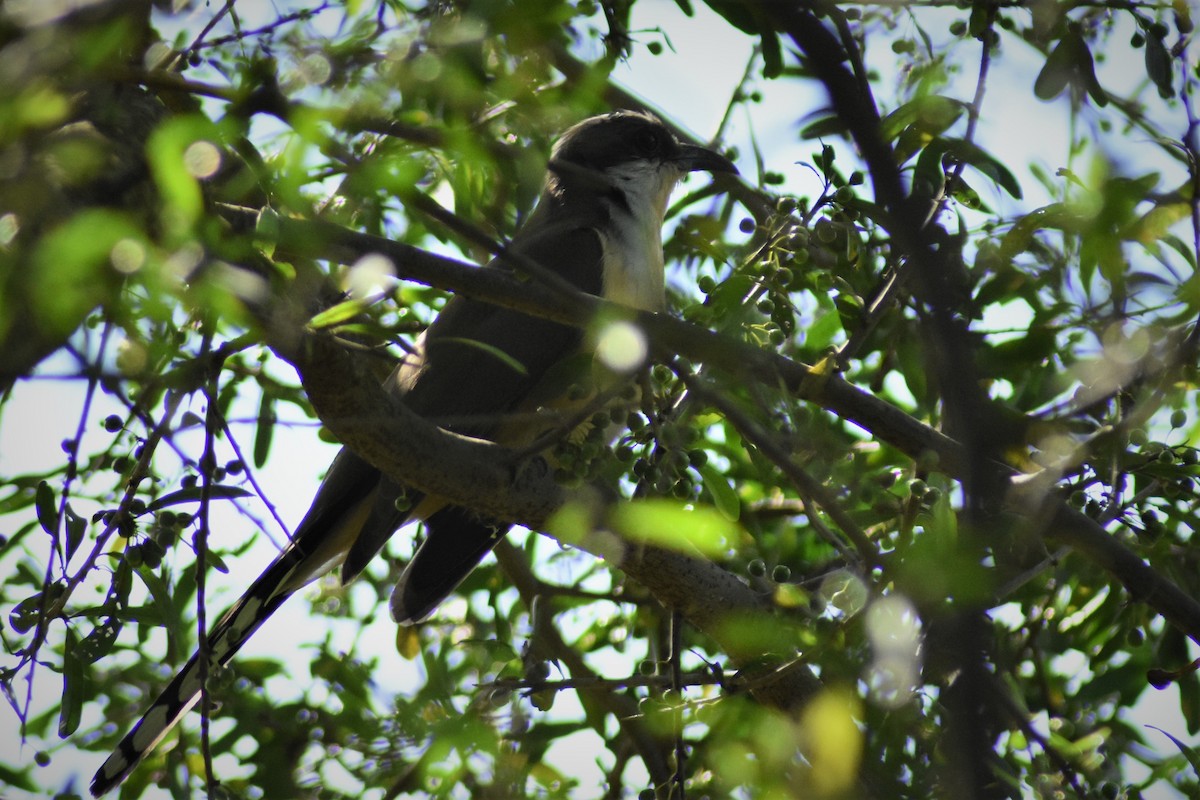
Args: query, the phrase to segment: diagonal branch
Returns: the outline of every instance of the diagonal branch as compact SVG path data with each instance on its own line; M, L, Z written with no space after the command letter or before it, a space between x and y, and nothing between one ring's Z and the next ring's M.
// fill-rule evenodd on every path
M298 369L317 411L338 437L377 467L423 490L434 491L491 515L539 529L567 497L548 475L513 462L513 454L496 445L446 433L407 410L379 387L375 377L330 338L301 334L305 317L297 316L271 330L271 345ZM642 312L633 317L645 333L657 358L682 356L746 380L781 383L798 397L820 406L857 425L915 459L933 454L939 470L960 480L972 467L961 444L890 404L832 374L666 315ZM605 309L628 311L589 295L561 293L497 270L487 270L392 241L351 231L329 223L280 218L279 253L350 263L368 254L381 254L392 260L400 276L566 324L582 326ZM1005 504L1014 512L1039 521L1048 539L1071 546L1194 639L1200 642L1200 605L1091 519L1070 510L1057 494L1043 489L1031 496L1024 478L1005 465L987 461L993 476L984 483L1013 487ZM654 592L667 591L654 567L665 569L678 554L654 553L619 565ZM251 228L258 214L252 209L225 208L221 212L243 230ZM722 575L698 574L695 586L728 580L745 588L736 578L713 566Z

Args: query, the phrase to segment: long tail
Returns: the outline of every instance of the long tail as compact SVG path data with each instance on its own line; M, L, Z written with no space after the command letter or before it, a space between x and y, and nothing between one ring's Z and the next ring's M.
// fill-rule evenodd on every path
M98 797L118 785L196 703L201 693L199 653L196 653L176 676L104 763L93 778L90 789L93 796ZM296 581L297 575L305 565L306 558L298 548L289 547L269 566L213 628L208 637L208 660L210 665L225 665L248 639L305 581Z
M392 495L381 496L379 472L345 448L334 460L306 516L296 528L291 544L275 559L208 633L208 663L213 666L226 664L273 613L296 591L340 564L358 540L365 536L371 546L359 546L364 564L371 559L406 518L404 512L398 511ZM92 795L98 797L118 785L196 703L201 691L199 653L191 658L99 769L90 785Z
M510 526L481 519L473 511L451 505L425 519L426 537L398 581L391 596L390 607L394 621L403 624L414 624L426 618L475 568L507 532Z

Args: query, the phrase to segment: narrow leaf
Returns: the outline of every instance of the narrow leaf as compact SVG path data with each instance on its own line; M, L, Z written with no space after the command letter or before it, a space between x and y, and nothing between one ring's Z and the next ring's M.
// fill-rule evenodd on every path
M1151 33L1146 37L1145 50L1145 63L1148 76L1156 86L1161 97L1168 99L1174 96L1171 57L1162 38Z
M75 648L75 654L79 660L87 664L94 663L108 654L113 648L122 625L121 621L114 617L107 617L102 624L96 626Z
M1018 181L1010 170L996 158L972 142L958 139L947 142L946 152L955 159L970 166L985 175L1002 188L1015 199L1021 199L1022 191Z
M48 482L43 480L37 486L35 497L35 503L37 519L44 531L52 536L57 535L58 525L58 518L57 503L54 491Z
M968 32L971 37L978 38L984 34L988 27L991 17L992 6L984 3L978 3L973 5L968 24Z
M953 125L962 115L966 109L965 104L958 100L940 95L924 95L904 104L886 116L880 126L881 136L890 141L900 136L903 131L911 127L932 135L939 135Z
M945 143L938 140L924 150L918 158L913 175L913 192L922 197L935 197L941 194L945 181L945 172L942 161Z
M69 562L83 540L87 525L87 520L76 514L68 503L65 507L66 523L66 560Z
M1150 728L1159 732L1168 737L1185 757L1195 772L1200 773L1200 753L1195 749L1189 746L1165 730L1153 725L1146 725Z
M1095 72L1094 59L1086 42L1080 34L1078 38L1077 69L1087 93L1098 106L1106 106L1108 102L1108 96L1106 92L1101 86Z
M175 491L162 496L147 506L147 511L156 511L170 506L202 500L202 487L196 486ZM234 499L250 496L251 492L241 487L219 484L208 486L208 499Z
M44 595L40 592L20 601L9 613L9 626L19 634L24 634L33 629L40 618Z
M1058 42L1048 56L1046 61L1035 80L1034 87L1034 93L1040 99L1048 101L1056 97L1065 89L1073 74L1074 56L1073 58L1071 34Z
M711 496L716 510L726 519L735 523L740 517L741 504L735 489L726 476L717 471L711 464L705 464L696 468L700 475L704 486ZM835 313L829 316L837 316Z
M339 303L313 316L309 322L309 328L316 330L327 329L349 321L360 315L373 304L373 300L354 298Z
M1163 238L1172 225L1190 215L1191 211L1189 204L1183 202L1158 205L1149 211L1132 226L1129 232L1130 237L1144 245L1149 245Z
M523 376L528 374L527 370L523 364L502 350L479 340L462 337L437 337L438 343L453 342L477 348L491 355L508 366L515 372Z
M22 790L31 794L35 794L39 792L40 788L28 775L29 766L19 771L4 764L0 764L0 785L4 785L14 789Z
M802 128L799 135L801 139L818 139L842 135L847 131L847 127L840 117L834 116L829 116L815 120Z
M86 693L85 687L84 662L77 656L78 644L75 633L68 627L63 664L63 689L58 726L58 735L62 738L69 738L77 729L80 722Z
M991 209L982 199L976 190L968 184L966 180L960 177L954 183L951 190L951 196L957 201L965 207L974 210L990 213Z
M258 412L255 436L253 447L253 458L255 466L259 468L263 467L267 460L271 446L276 418L274 410L275 399L269 392L263 392Z

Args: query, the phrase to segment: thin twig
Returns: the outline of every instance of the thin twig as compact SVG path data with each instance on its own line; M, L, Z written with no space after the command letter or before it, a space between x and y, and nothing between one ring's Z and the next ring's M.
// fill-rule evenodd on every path
M211 722L212 702L207 686L210 652L208 636L206 591L208 542L210 526L210 504L214 470L216 465L215 438L221 424L218 397L219 364L212 364L205 385L206 408L203 453L201 457L201 479L199 505L197 516L197 530L195 535L198 651L197 655L198 679L200 684L201 738L201 749L205 771L205 782L208 796L213 797L215 780L212 764L210 726ZM203 357L212 351L213 327L210 321L205 327L200 351Z
M796 486L799 491L822 507L857 548L857 554L836 537L830 536L824 526L816 528L849 564L866 564L872 567L879 565L878 548L841 507L840 503L817 481L806 473L779 443L777 437L767 435L745 411L718 392L712 391L696 377L680 372L680 378L696 396L715 408L749 441L771 459Z

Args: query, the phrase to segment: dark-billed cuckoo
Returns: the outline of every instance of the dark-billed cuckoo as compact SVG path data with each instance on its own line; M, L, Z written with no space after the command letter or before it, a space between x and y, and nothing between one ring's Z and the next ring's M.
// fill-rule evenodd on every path
M507 248L522 259L496 259L485 268L512 270L512 262L527 258L581 290L636 309L656 311L664 307L664 267L661 232L669 194L688 171L737 172L730 160L708 149L682 143L656 118L641 113L618 112L587 119L568 130L555 145L538 205ZM479 518L468 509L436 502L400 485L345 448L335 458L310 507L286 548L209 632L208 663L224 665L276 609L301 587L339 565L343 582L355 578L402 524L423 519L427 534L396 585L390 605L399 623L413 623L428 615L488 553L509 526ZM555 367L580 354L584 339L579 329L458 296L448 303L385 384L417 413L456 432L518 447L532 443L544 427L512 423L554 403L546 388ZM199 653L188 662L98 771L90 787L96 797L118 785L201 696Z

